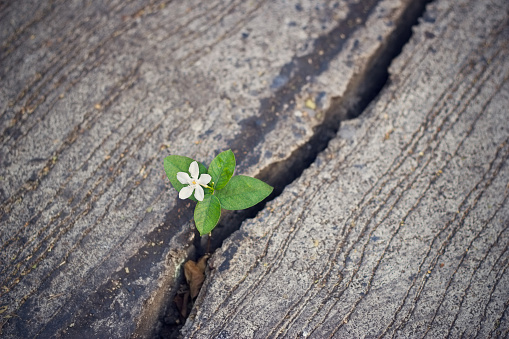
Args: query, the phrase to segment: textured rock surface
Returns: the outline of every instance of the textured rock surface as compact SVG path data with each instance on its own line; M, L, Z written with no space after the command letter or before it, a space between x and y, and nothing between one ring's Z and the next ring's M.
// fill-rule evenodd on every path
M430 5L410 42L391 67L391 82L361 118L342 124L337 136L309 169L252 220L245 223L208 262L211 267L194 314L188 320L185 331L186 337L200 338L277 337L349 338L356 337L507 337L509 333L509 122L507 110L509 99L508 2L504 1L438 0Z
M168 154L183 154L207 163L219 152L230 147L236 152L240 173L256 175L259 171L285 159L313 136L313 128L325 122L333 100L358 87L367 70L389 49L397 27L419 6L417 1L363 1L360 5L350 1L302 1L297 4L283 1L109 1L104 3L60 0L47 2L23 0L0 3L0 131L0 326L5 337L68 336L126 337L135 332L144 336L151 331L167 301L180 265L193 249L192 210L186 202L177 201L175 192L170 190L162 169L162 159Z

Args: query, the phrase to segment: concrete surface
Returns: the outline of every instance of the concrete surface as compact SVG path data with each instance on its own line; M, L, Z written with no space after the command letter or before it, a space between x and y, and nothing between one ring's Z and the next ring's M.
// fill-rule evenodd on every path
M344 112L333 108L354 106L357 94L366 91L373 79L365 77L381 59L387 59L401 27L407 26L425 2L409 0L331 1L176 1L148 0L98 2L21 0L0 3L0 143L0 329L7 338L48 337L121 337L153 335L174 290L182 262L193 253L194 234L190 203L179 201L164 176L162 161L167 154L182 154L208 163L218 152L231 148L236 152L239 173L254 175L286 160L315 135L314 129L338 120Z
M390 68L390 83L360 118L342 124L337 136L309 169L253 219L244 223L209 260L208 276L184 331L185 338L290 338L301 337L324 338L394 337L403 338L509 337L509 114L509 48L508 1L438 0L429 5L412 38Z

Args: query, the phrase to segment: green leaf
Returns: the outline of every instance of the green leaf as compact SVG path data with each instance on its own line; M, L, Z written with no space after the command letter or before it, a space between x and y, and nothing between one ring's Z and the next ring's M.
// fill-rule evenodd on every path
M226 186L226 185L232 176L234 172L236 164L234 153L230 149L217 155L212 161L210 165L208 170L208 174L212 176L212 182L214 182L214 189L219 190Z
M221 214L221 207L220 203L218 199L215 195L208 195L204 197L204 200L197 203L194 213L194 218L196 226L201 236L210 233L214 229L218 222Z
M258 179L241 175L233 177L223 189L215 191L215 194L219 200L222 208L229 210L239 210L251 207L262 201L272 192L273 188L269 185Z
M166 174L172 185L179 193L183 187L187 186L180 183L177 178L177 172L185 172L190 175L189 171L189 167L191 163L196 160L184 156L174 155L169 155L164 160L164 167ZM205 166L198 161L200 175L208 172ZM204 189L205 195L210 194L210 190L205 188ZM194 197L194 192L189 199L197 201Z

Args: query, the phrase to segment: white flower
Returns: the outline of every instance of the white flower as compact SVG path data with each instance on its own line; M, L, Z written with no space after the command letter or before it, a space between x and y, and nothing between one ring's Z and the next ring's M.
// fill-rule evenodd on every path
M190 165L189 170L191 177L185 172L177 172L177 178L180 183L190 185L181 189L179 193L179 198L184 199L189 198L195 191L195 198L199 201L203 201L204 197L204 189L200 186L206 186L211 180L211 176L207 174L202 174L198 179L199 173L199 169L197 161L193 161Z

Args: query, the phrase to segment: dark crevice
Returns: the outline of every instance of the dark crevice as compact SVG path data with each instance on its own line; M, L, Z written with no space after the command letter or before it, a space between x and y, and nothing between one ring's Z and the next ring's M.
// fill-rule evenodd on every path
M340 126L341 121L357 118L378 95L388 82L389 78L388 68L390 64L401 52L405 44L409 41L412 34L412 27L417 24L418 20L423 14L426 4L432 1L416 1L407 8L395 30L368 63L364 71L351 81L343 97L334 98L329 109L325 114L325 118L321 124L314 128L314 133L308 142L296 150L285 160L272 164L260 172L256 177L268 183L274 187L274 191L264 202L246 210L224 213L219 224L213 232L210 247L207 252L208 240L197 237L196 246L198 250L197 255L202 255L208 252L214 252L230 234L236 231L245 220L255 217L258 212L264 209L266 203L272 200L281 194L285 187L301 176L304 170L308 168L316 159L319 153L326 148L330 140L334 138Z
M395 22L396 28L370 60L362 72L352 79L343 97L333 99L330 108L325 114L323 122L315 128L313 136L307 143L296 150L287 159L273 164L262 170L256 177L274 186L274 191L264 202L246 210L232 212L223 210L223 215L210 240L206 237L200 238L197 233L195 244L196 250L195 256L189 259L195 260L206 253L211 253L221 246L224 240L237 231L245 220L256 217L257 213L264 209L267 202L273 200L283 192L284 188L301 176L304 171L315 161L320 152L327 148L328 144L336 135L342 121L357 118L380 93L389 80L388 69L392 60L398 56L411 37L413 27L424 13L425 7L432 0L412 1L408 6L398 22ZM276 119L272 113L268 119L270 107L281 107L289 102L304 84L304 80L311 70L307 66L307 59L320 56L315 65L321 65L312 74L316 76L327 69L329 61L339 53L343 43L338 36L346 34L341 30L335 29L329 34L316 40L313 54L295 59L281 70L281 74L286 75L291 73L292 77L284 87L278 90L272 98L262 100L261 117L266 120L266 130L260 132L258 123L251 121L246 122L245 136L232 143L240 168L251 166L259 160L255 157L250 159L247 151L260 142L259 138L275 127ZM178 326L164 326L159 337L172 338L178 337ZM363 8L350 8L364 13L365 20L377 2L367 1L362 4ZM175 307L172 303L168 308L167 314L175 313ZM322 53L327 43L332 49ZM292 88L294 92L287 92L287 88Z

